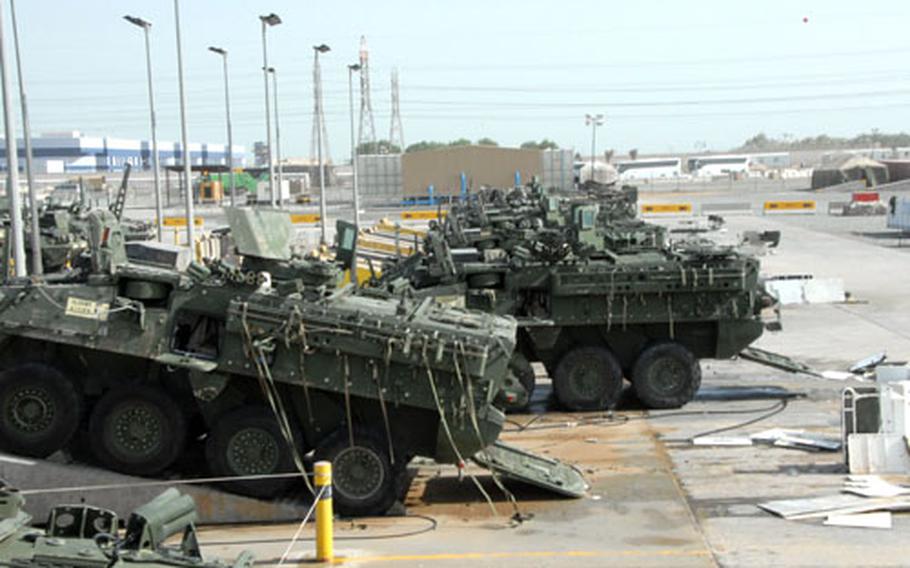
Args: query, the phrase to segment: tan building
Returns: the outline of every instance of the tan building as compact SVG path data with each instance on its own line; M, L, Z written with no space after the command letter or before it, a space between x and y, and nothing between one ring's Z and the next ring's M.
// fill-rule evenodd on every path
M510 187L514 185L517 170L523 184L535 176L542 176L544 164L541 151L487 146L458 146L439 149L414 152L403 154L401 158L402 181L404 196L426 196L428 187L432 185L436 196L460 194L463 172L469 189L476 190L483 186Z

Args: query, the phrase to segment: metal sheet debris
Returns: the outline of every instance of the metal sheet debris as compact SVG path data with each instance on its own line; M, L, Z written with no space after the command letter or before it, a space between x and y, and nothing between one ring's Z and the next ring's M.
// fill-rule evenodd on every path
M866 497L894 497L904 495L910 495L910 488L892 483L876 475L850 475L847 479L842 490L844 493L848 493Z
M840 439L814 433L809 433L802 430L789 430L777 428L773 428L752 435L751 439L756 443L770 444L775 446L813 451L838 451L843 447Z
M786 371L796 373L802 373L817 377L821 374L809 366L782 355L753 347L748 347L740 352L739 357L756 363Z
M778 500L759 503L758 507L764 510L789 520L795 520L826 517L833 514L852 514L879 511L895 511L910 510L910 497L866 498L857 495L841 494L807 498Z
M837 514L828 516L823 524L829 526L836 526L862 528L885 529L892 529L892 516L891 512L875 512L873 513L849 514L845 515Z
M859 374L864 373L873 369L885 361L887 357L886 352L881 352L869 356L856 362L848 369L850 373Z
M692 439L692 444L696 446L752 446L753 442L752 439L746 436L701 436Z
M853 379L859 379L862 378L850 372L839 371L831 370L827 370L821 372L821 377L826 379L831 380L843 381Z

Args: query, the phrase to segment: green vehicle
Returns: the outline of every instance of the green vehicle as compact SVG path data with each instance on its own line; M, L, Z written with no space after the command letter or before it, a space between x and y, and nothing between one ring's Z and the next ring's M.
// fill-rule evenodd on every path
M123 568L129 566L141 566L147 568L252 568L254 559L248 551L231 561L204 559L200 551L194 524L196 514L194 500L171 489L134 511L126 521L125 530L120 529L118 516L112 511L84 504L56 506L51 512L44 529L32 528L32 517L24 511L25 499L16 489L0 488L0 563L4 566L35 567ZM165 544L166 539L183 534L178 545Z
M204 264L188 263L188 251L146 242L132 247L128 258L120 225L111 212L100 210L88 214L89 255L82 256L70 272L41 280L11 279L0 290L0 450L43 458L67 446L77 431L87 442L96 463L123 473L147 476L162 474L178 460L190 441L204 439L208 470L200 475L231 476L269 475L305 470L307 453L334 462L336 507L343 513L355 515L382 513L393 503L411 457L421 456L456 464L491 450L505 419L497 406L515 340L516 325L513 319L439 305L430 299L409 300L339 288L340 267L290 256L288 216L279 211L227 209L240 264L215 259ZM257 497L272 497L299 490L300 477L231 481L231 490Z
M626 378L647 408L676 408L690 401L701 384L700 358L732 358L763 334L762 309L773 303L760 282L758 259L706 243L669 244L664 229L630 216L628 191L558 197L535 187L509 192L481 192L473 201L452 206L443 224L431 225L421 254L384 266L378 286L398 291L409 286L415 296L460 296L468 307L518 318L518 348L510 364L512 382L521 383L528 394L534 390L533 360L542 362L549 371L557 401L570 410L596 410L615 406ZM514 399L511 408L522 408L529 396Z

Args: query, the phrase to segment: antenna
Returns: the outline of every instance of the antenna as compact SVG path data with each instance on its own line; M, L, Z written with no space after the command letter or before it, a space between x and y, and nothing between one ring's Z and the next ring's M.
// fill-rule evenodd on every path
M390 145L394 145L398 146L401 152L404 152L405 146L400 110L399 95L399 81L398 68L392 69L391 80L391 102L392 108L389 141Z
M361 36L360 55L360 63L361 67L360 74L361 103L360 116L360 125L358 137L358 147L366 143L372 143L376 141L376 135L370 93L369 66L369 55L365 36Z

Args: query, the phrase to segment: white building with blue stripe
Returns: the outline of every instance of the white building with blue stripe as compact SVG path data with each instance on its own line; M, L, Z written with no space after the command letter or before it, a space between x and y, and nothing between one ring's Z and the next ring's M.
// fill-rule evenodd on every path
M76 172L99 172L120 171L128 162L135 169L151 169L152 162L151 141L86 135L78 131L45 132L32 138L33 157L36 173L50 174ZM189 143L191 165L227 165L227 145L211 143ZM180 143L158 140L159 163L161 167L182 164L182 151ZM233 167L246 167L247 158L245 146L233 145ZM0 171L6 171L5 139L0 138ZM24 170L24 140L18 139L20 168Z

